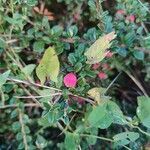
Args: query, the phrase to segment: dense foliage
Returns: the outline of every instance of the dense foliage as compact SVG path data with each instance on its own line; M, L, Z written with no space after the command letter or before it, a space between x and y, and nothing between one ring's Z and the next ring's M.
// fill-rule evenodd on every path
M126 149L130 150L149 149L150 129L150 81L150 38L149 25L150 14L149 3L143 0L104 0L38 0L0 0L0 150L11 149L23 149L27 150L42 149L47 150L51 149L62 150L93 149L97 150L104 149L108 150L115 149Z

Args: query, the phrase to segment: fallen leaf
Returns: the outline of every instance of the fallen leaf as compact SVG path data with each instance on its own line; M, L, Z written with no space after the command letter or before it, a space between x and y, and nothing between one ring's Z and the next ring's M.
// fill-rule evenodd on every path
M45 9L45 4L43 3L41 3L40 7L34 7L33 10L37 13L44 16L48 17L48 21L49 19L50 21L55 19L54 14L55 13L50 12L46 7Z

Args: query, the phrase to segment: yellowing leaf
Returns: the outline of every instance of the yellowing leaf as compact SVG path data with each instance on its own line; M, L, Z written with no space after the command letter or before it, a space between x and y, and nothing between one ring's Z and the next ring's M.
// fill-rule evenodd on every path
M90 89L87 94L99 104L101 95L100 94L100 88L95 87L95 88Z
M92 44L90 48L86 51L84 55L87 57L87 63L90 64L94 64L99 62L103 60L102 59L106 56L106 51L109 47L110 49L111 44L112 44L111 42L116 36L115 32L111 32L111 33L105 35L101 37Z
M105 101L110 99L110 97L106 96L105 95L106 89L101 87L95 87L91 89L87 92L88 95L97 102L97 104L101 104Z
M41 84L45 84L44 83L46 79L46 77L50 77L51 80L55 82L57 82L57 77L59 73L59 68L60 66L58 58L56 53L54 47L49 47L45 52L43 57L40 63L36 69L36 73L41 82Z

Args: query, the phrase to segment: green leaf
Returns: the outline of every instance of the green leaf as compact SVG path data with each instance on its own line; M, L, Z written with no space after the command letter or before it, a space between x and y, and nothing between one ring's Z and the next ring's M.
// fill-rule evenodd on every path
M40 117L42 118L38 119L38 123L39 125L44 127L44 128L48 127L52 126L51 125L48 120L47 117Z
M96 76L96 72L95 71L87 70L86 72L85 70L85 75L91 78L95 78Z
M22 134L21 132L18 132L16 136L16 139L19 141L23 139Z
M19 122L17 121L18 122L14 122L12 125L12 130L15 131L19 131L21 128L21 126Z
M144 60L144 52L140 51L137 51L137 50L133 52L134 57L139 60Z
M55 26L53 26L51 30L51 35L60 36L62 34L63 30L63 28L61 26L57 25Z
M139 138L139 134L135 132L123 132L121 133L120 133L114 136L113 138L114 140L116 145L126 145L130 143L131 142L133 142Z
M79 136L75 134L68 132L66 132L65 135L65 146L66 150L77 150L78 148L77 149L79 142Z
M109 114L113 121L113 123L119 124L123 125L127 123L127 122L124 115L123 114L119 107L116 103L112 101L108 101L107 104L107 110Z
M1 38L0 39L0 48L5 48L6 45L4 40Z
M79 62L75 64L74 68L75 72L79 72L82 68L82 63Z
M26 75L31 76L32 73L36 66L35 64L30 64L26 66L21 70L26 74Z
M20 142L17 149L20 150L20 149L24 149L24 143L22 142Z
M35 6L37 4L37 0L27 0L27 4L30 6Z
M50 78L52 81L57 82L57 77L59 73L59 68L60 66L58 58L54 48L53 47L49 47L45 52L43 57L40 63L36 69L36 73L41 82L41 84L44 84L46 77L50 77Z
M93 109L91 113L89 115L88 119L87 119L89 123L90 126L93 127L98 127L102 129L108 128L111 124L112 122L112 120L110 116L107 112L106 107L106 103L102 104L98 105L100 106L93 107Z
M0 75L0 89L4 83L5 84L10 73L10 70L6 71L5 73L1 74Z
M39 52L40 53L44 51L44 47L45 45L44 41L40 41L42 40L34 42L33 46L33 50L36 52Z
M127 33L124 38L124 42L127 46L131 46L135 39L136 39L136 35L134 31L131 31Z
M47 146L47 142L45 138L43 136L39 135L38 135L36 140L36 144L40 150L41 149L42 149L46 147Z
M72 37L76 35L78 31L78 30L77 26L74 25L69 28L68 29L67 33L69 37Z
M68 57L68 61L73 65L75 64L77 60L76 59L73 53L70 53Z
M97 136L98 132L98 128L88 128L87 130L86 128L86 133L88 133L88 134ZM97 140L97 139L98 138L92 137L88 136L90 137L86 137L86 142L87 140L88 145L95 145ZM84 131L84 128L83 129Z
M127 56L127 52L126 48L121 47L116 50L120 56L121 55L122 57L126 57Z
M145 127L150 128L150 97L149 97L142 96L138 97L138 104L137 111L137 115L139 118L141 122Z

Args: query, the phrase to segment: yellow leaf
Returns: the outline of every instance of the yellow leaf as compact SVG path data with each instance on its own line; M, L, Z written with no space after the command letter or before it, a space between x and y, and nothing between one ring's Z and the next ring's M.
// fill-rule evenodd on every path
M57 77L59 73L59 70L60 66L58 58L56 53L54 47L49 47L45 52L43 58L42 58L40 63L36 69L36 73L41 82L41 84L45 84L44 83L46 79L46 77L50 77L51 80L55 82L57 82Z
M107 96L105 96L106 89L101 87L95 87L91 89L86 93L88 94L90 98L94 99L97 104L101 104L106 101L107 98L107 100L111 98Z
M87 94L99 104L101 100L100 101L101 97L100 92L100 88L96 87L95 87L91 89L90 89Z
M112 44L111 42L116 36L115 32L111 32L111 33L105 35L101 37L92 44L90 48L86 51L84 55L87 57L87 62L88 64L92 64L99 63L106 55L106 51L109 47L110 49L111 44Z

